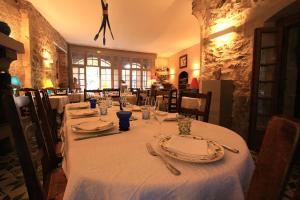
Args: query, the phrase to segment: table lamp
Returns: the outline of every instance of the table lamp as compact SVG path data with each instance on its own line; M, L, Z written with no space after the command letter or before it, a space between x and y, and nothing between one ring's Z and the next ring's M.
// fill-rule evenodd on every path
M44 82L44 88L53 88L54 86L51 80L50 79L46 79ZM51 90L47 90L47 91L50 96L53 92Z
M191 92L193 93L197 93L199 88L199 84L197 79L195 78L193 78L191 82L190 87L192 89Z

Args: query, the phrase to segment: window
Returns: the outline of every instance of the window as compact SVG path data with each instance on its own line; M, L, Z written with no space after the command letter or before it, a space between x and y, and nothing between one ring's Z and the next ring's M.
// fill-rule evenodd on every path
M72 54L72 64L75 65L84 65L84 55L76 54Z
M120 87L119 84L119 73L118 69L114 69L114 85L113 83L114 88L119 88Z
M122 71L122 81L126 81L125 82L128 88L129 86L130 88L130 63L129 65L128 63L124 65Z
M87 66L98 66L98 58L93 56L91 56L87 58Z
M143 71L143 88L145 89L146 88L150 88L151 86L151 71Z
M72 71L73 73L73 78L76 78L77 79L77 83L80 87L82 91L85 87L85 68L81 67L73 67Z
M106 88L111 88L111 69L103 69L102 67L101 72L101 89Z
M86 75L87 79L86 81L87 85L87 89L99 89L99 84L100 86L99 82L100 80L99 71L99 67L93 67L87 66L86 69Z

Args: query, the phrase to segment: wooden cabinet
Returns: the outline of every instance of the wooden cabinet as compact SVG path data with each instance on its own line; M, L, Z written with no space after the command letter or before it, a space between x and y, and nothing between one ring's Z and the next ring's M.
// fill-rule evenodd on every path
M216 124L224 127L231 128L232 122L232 112L233 90L233 81L231 80L205 80L200 84L202 87L201 91L206 94L208 91L212 91L212 96L210 110L209 119L209 123Z

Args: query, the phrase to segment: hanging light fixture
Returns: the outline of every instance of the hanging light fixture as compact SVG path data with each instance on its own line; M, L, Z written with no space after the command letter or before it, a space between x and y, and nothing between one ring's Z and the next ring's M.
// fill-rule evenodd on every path
M108 4L105 0L101 0L102 10L103 15L102 20L102 22L99 30L97 34L95 35L94 40L96 41L98 38L101 31L103 30L103 44L105 47L106 43L106 36L105 38L106 31L106 27L107 25L109 29L113 40L114 40L114 37L111 29L109 20L108 15Z

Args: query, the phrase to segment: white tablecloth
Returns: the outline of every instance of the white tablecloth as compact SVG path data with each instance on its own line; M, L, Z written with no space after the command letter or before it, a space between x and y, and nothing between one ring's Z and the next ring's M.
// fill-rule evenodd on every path
M84 100L84 93L69 93L68 95L69 101L70 103L77 102L83 102Z
M69 103L69 99L68 96L50 96L49 98L51 106L52 109L56 109L59 114L63 112L64 110L64 106Z
M179 176L175 176L169 172L163 163L156 157L151 156L147 151L145 145L148 141L154 143L154 135L159 132L158 122L154 120L141 120L141 113L134 113L139 119L130 123L130 131L116 135L101 137L78 141L74 141L74 138L79 136L71 132L70 126L90 119L70 119L67 110L65 114L65 122L64 129L65 139L65 158L63 162L63 168L68 178L68 181L64 196L64 200L114 199L112 200L125 199L170 199L197 200L201 199L206 200L210 199L231 200L239 200L244 199L244 195L249 183L254 169L254 165L248 149L243 139L235 133L225 128L199 121L192 121L192 134L199 135L239 149L241 153L237 154L225 150L225 157L221 160L214 163L206 164L194 164L180 161L170 158L166 158L183 173ZM178 134L177 122L163 122L161 130L165 133L170 134ZM118 120L115 113L119 107L113 107L109 109L109 115L102 118L113 120L118 126Z

